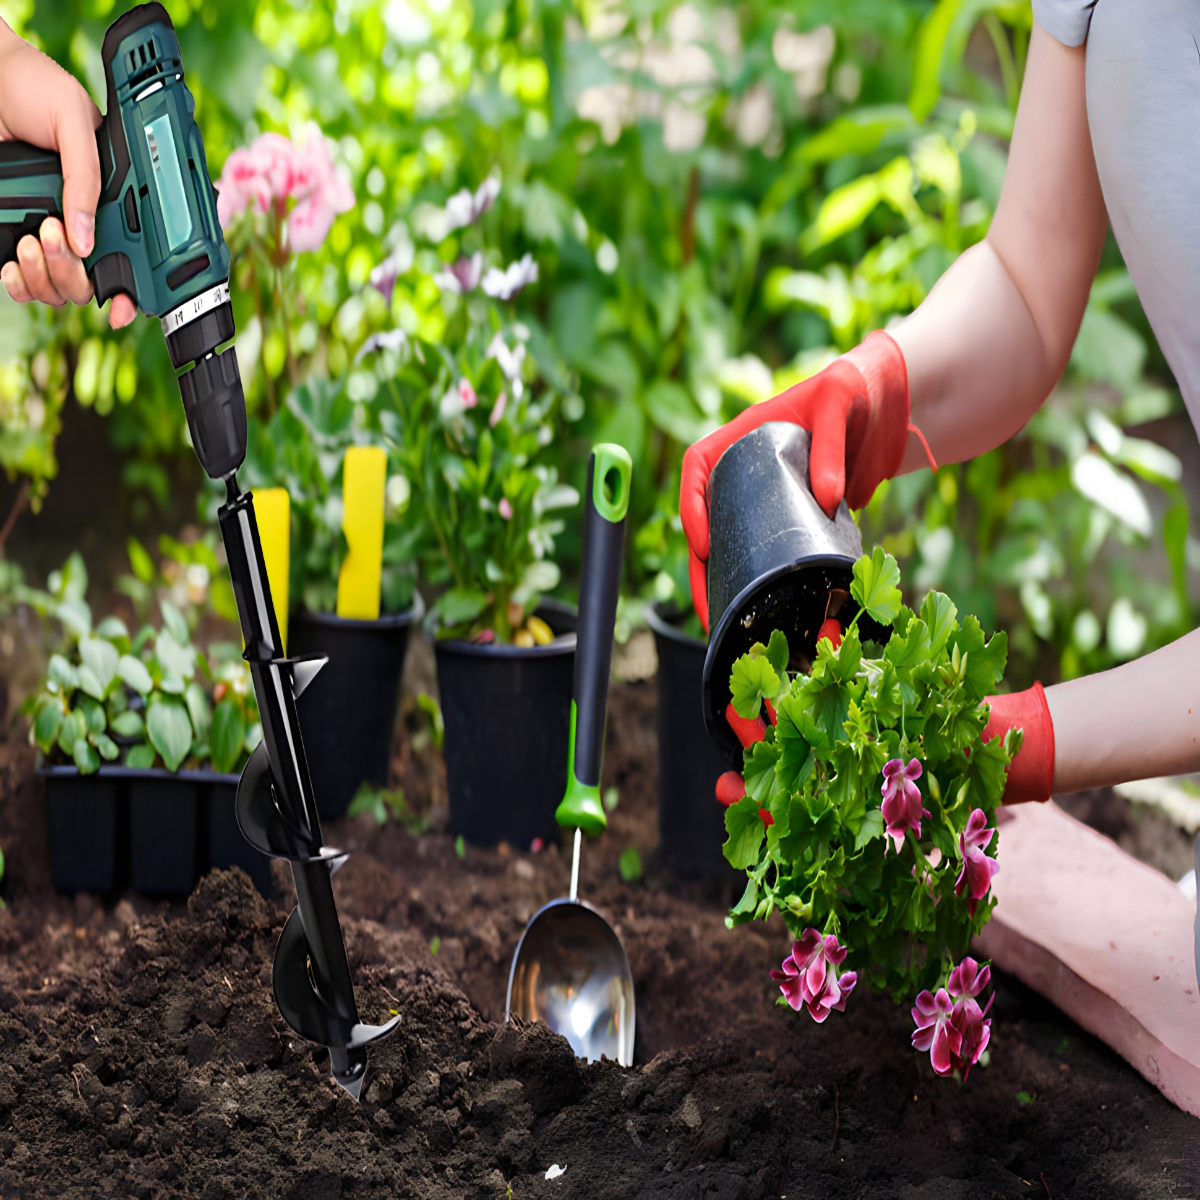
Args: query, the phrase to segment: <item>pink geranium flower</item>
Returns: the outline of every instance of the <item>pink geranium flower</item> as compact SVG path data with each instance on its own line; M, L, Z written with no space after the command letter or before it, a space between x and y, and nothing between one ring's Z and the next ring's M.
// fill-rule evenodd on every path
M831 1011L844 1011L847 999L857 982L856 972L850 971L839 974L836 969L846 959L847 949L839 946L837 937L831 934L823 937L815 928L808 928L794 944L791 953L783 961L781 969L771 971L771 978L776 981L789 1005L798 1012L803 1006L816 1023L823 1023Z
M980 967L973 958L967 957L950 972L946 986L933 995L926 990L918 996L912 1014L917 1027L911 1038L914 1048L930 1052L932 1065L937 1074L946 1075L961 1069L965 1081L971 1067L978 1062L989 1042L991 1021L987 1016L993 997L981 1008L976 997L990 984L990 966Z
M990 887L992 878L1000 870L995 860L986 856L983 851L987 848L997 830L988 827L986 814L980 809L975 809L969 816L966 827L959 835L959 847L963 864L955 883L955 895L961 897L965 892L968 896L969 910L973 916L978 901L985 897Z
M494 404L489 416L489 426L495 428L503 418L507 403L507 394L505 390L501 390Z
M921 794L914 781L922 776L922 765L916 758L912 758L906 767L898 757L887 762L883 768L882 801L881 808L887 835L893 838L898 853L902 847L906 833L911 829L919 839L921 833L921 817L931 815L923 807Z
M481 251L469 256L462 256L453 263L447 266L434 277L434 281L442 291L458 294L471 292L479 285L483 260Z
M963 1036L951 1021L955 1006L945 988L939 988L935 995L926 990L917 996L911 1012L917 1027L912 1036L912 1046L919 1051L929 1051L934 1072L942 1076L949 1075L957 1066Z
M513 516L513 509L511 503L507 497L500 499L498 506L499 515L506 520L511 520Z

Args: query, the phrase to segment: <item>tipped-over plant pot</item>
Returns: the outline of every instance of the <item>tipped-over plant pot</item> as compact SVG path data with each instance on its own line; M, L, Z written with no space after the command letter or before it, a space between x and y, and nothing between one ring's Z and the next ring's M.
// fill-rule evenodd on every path
M411 629L424 613L419 595L410 610L369 621L301 610L291 615L287 647L290 656L326 655L328 662L298 702L298 712L316 799L321 817L341 817L361 784L387 785L403 670Z
M436 643L437 672L444 725L444 749L452 829L477 845L493 845L503 841L523 849L538 837L548 840L557 836L555 816L567 771L570 711L574 668L576 612L567 606L545 600L537 611L556 636L551 644L526 648L505 644L483 644L451 639Z
M831 592L848 590L854 562L861 554L861 537L844 501L831 520L812 497L808 476L810 433L794 423L770 422L750 432L727 449L711 472L708 492L710 539L707 580L710 639L703 671L703 711L706 728L732 766L742 769L743 749L724 717L731 698L729 681L732 665L757 642L766 642L773 630L785 632L793 655L792 670L804 671L814 655L819 630L830 610Z
M737 878L721 850L725 839L724 809L715 798L716 779L729 767L707 733L700 698L706 643L680 629L684 615L668 604L647 605L646 619L654 635L658 661L658 807L661 862L681 875L727 882Z

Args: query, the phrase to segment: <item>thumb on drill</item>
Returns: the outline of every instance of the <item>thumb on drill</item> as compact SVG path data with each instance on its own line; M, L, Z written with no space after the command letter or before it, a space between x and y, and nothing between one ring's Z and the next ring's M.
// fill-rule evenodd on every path
M70 247L81 259L92 253L95 242L95 217L102 183L95 131L101 120L100 114L82 86L68 77L71 87L63 88L54 111L54 135L63 166L64 188L63 201L65 230Z

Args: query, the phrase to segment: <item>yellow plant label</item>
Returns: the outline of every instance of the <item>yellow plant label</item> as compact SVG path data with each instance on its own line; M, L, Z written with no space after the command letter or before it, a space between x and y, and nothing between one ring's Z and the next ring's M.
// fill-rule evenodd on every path
M286 651L289 597L290 513L290 496L284 488L254 490L255 508L271 596L283 644L280 648L281 653Z
M337 600L337 613L340 617L373 620L379 618L380 608L387 455L382 447L351 447L346 453L343 468L343 530L349 547L339 573Z

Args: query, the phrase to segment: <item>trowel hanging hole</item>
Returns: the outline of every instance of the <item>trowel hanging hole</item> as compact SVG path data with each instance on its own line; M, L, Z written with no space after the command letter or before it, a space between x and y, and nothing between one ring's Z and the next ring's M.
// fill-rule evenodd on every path
M614 465L604 473L603 482L605 497L610 505L615 505L622 489L622 475Z

